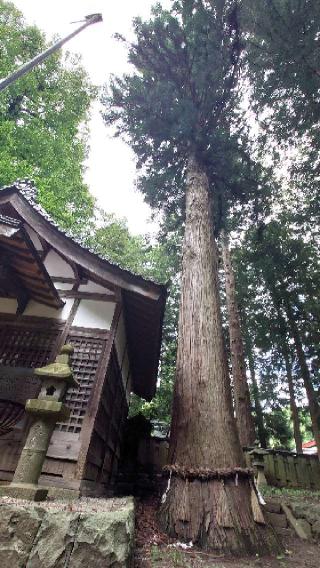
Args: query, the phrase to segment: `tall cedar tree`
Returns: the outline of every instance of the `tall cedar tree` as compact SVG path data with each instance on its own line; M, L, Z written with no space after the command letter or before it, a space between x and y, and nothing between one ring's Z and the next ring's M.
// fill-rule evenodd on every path
M232 187L233 165L241 159L242 150L239 146L239 134L231 131L241 47L238 19L238 4L234 1L175 1L170 12L157 5L149 22L135 21L136 42L129 46L129 59L134 68L132 74L114 80L104 98L106 123L118 125L119 132L128 140L135 151L142 169L139 185L151 204L165 209L185 209L185 231L183 249L181 299L179 320L177 361L170 446L170 476L160 516L163 527L174 537L195 542L204 547L218 549L237 554L241 552L264 553L278 546L274 536L265 524L250 476L246 469L233 414L230 384L221 321L217 265L217 251L213 231L212 212L217 213L216 178L231 180L224 187ZM232 154L227 165L224 160Z

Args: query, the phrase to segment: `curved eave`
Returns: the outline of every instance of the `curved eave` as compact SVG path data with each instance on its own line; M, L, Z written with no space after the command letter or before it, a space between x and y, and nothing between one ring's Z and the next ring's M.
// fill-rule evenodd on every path
M8 257L10 266L27 292L30 298L38 302L57 309L62 307L64 303L60 298L47 271L36 250L29 236L21 224L14 219L8 217L0 216L0 252Z
M19 191L20 190L13 186L0 191L0 204L9 202L21 218L31 227L59 253L73 262L84 268L92 277L111 285L121 288L124 306L125 319L128 338L128 347L134 392L149 401L155 394L162 335L162 325L167 294L167 287L144 278L118 266L90 251L74 240L39 212Z

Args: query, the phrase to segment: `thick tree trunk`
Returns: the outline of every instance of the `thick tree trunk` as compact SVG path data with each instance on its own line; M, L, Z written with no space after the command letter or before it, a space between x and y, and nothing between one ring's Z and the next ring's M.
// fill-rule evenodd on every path
M235 554L255 552L265 553L279 546L273 533L263 522L263 518L252 483L251 475L244 467L244 458L240 445L233 412L226 357L223 340L218 287L216 243L213 236L207 177L192 156L189 161L186 192L186 224L183 251L182 281L176 378L174 396L170 446L169 482L160 511L160 520L163 527L174 538L192 541L203 547Z
M224 229L221 232L222 255L225 274L226 300L228 313L231 359L235 408L237 424L241 445L247 447L253 445L256 437L253 417L251 411L250 393L247 380L242 335L236 296L235 279L231 258L227 233Z
M288 383L290 403L291 414L293 425L294 436L296 448L296 453L302 453L302 438L300 428L300 423L298 409L296 404L293 378L292 373L292 369L289 354L285 348L283 352L285 362L287 379Z
M319 460L320 458L320 409L315 392L304 352L299 330L294 315L290 301L288 298L284 298L284 305L287 316L290 329L294 342L302 376L308 400L311 419L313 432L317 448Z

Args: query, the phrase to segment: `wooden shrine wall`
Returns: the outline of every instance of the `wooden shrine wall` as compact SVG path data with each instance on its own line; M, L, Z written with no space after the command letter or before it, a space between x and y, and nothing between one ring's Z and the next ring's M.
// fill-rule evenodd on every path
M49 326L47 321L36 321L31 318L31 321L20 320L19 322L9 316L1 317L0 330L0 365L13 368L17 367L34 368L42 366L48 363L52 359L56 344L61 334L61 326L57 322ZM30 421L26 413L22 419L10 433L0 437L0 479L10 479L16 467L24 442ZM35 396L34 386L30 384L30 393L25 385L23 395L25 399ZM4 385L4 389L9 385Z
M79 328L71 328L65 341L74 345L74 352L71 363L75 377L79 384L79 388L72 388L67 391L66 402L71 409L71 414L68 422L57 424L51 440L43 470L44 475L55 476L55 479L73 479L81 442L80 437L83 419L85 414L99 364L108 342L109 332L102 330L86 330ZM42 366L53 360L56 353L56 348L63 332L63 324L37 318L21 318L18 323L10 316L1 317L0 325L0 366L34 368ZM24 418L11 432L0 438L0 479L11 479L21 452L30 421L26 413ZM24 392L25 398L34 397L35 393Z
M52 436L43 470L44 474L53 474L68 479L73 479L81 445L81 431L83 422L101 358L107 346L109 332L102 332L98 330L84 330L72 327L66 341L74 346L74 352L71 359L71 365L75 378L79 384L79 388L68 388L65 401L71 412L69 420L63 423L58 423ZM61 468L61 460L69 464Z
M118 360L115 348L113 347L104 383L102 395L94 426L93 433L89 449L84 478L89 481L107 485L116 472L120 456L120 447L124 424L128 413L128 407L127 398L121 375L121 369Z

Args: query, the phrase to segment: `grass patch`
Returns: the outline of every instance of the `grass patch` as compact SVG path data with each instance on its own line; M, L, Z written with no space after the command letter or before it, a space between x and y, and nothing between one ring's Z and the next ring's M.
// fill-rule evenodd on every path
M270 486L266 486L261 491L262 495L266 498L273 497L286 498L298 500L306 500L304 499L320 501L320 490L312 490L288 488L279 488Z

